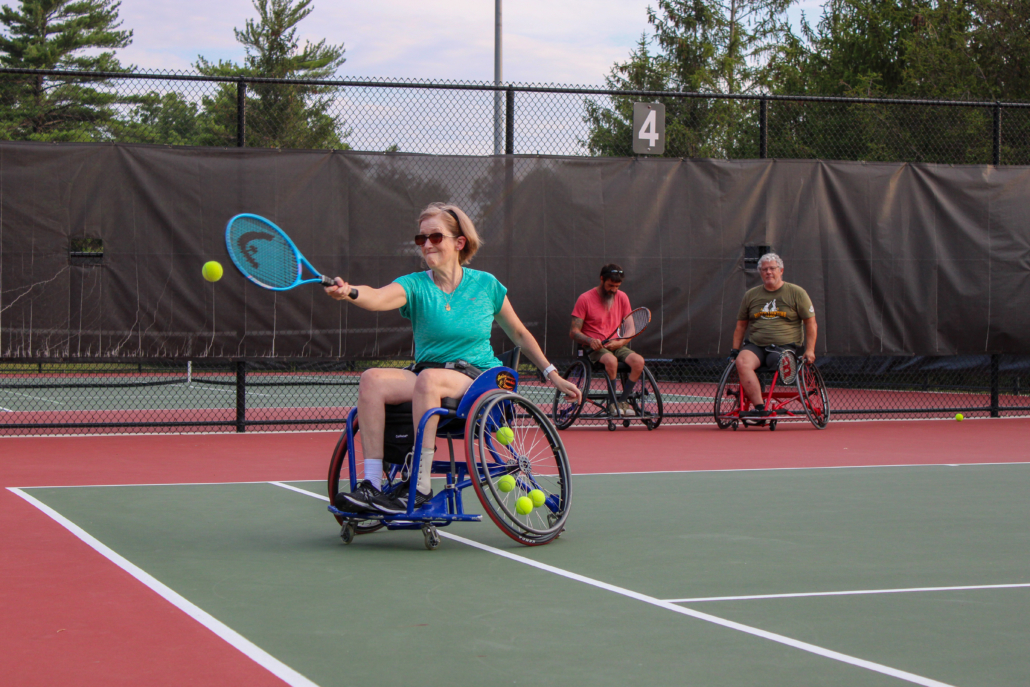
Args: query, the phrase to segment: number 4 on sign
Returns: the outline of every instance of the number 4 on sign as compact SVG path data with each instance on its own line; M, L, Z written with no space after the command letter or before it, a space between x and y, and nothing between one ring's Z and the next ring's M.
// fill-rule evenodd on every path
M661 103L633 103L633 153L640 154L660 155L664 153L665 125L665 106Z
M651 109L648 113L643 125L639 130L637 136L641 139L646 139L648 142L648 147L654 148L659 137L657 130L657 112Z

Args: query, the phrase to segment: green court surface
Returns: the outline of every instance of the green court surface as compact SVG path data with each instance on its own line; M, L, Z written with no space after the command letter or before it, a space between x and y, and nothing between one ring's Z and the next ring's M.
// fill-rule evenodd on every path
M713 687L827 685L847 687L911 684L981 687L1030 684L1030 464L990 465L702 472L576 476L570 525L561 538L546 547L524 548L507 539L490 521L442 528L445 539L437 551L426 551L419 531L374 533L345 546L321 496L323 483L287 484L310 495L272 483L52 488L22 490L317 685L701 685ZM470 489L466 509L481 513Z

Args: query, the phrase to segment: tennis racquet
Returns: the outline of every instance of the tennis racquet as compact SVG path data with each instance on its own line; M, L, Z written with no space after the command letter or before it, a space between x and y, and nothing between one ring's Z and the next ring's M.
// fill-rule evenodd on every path
M245 277L260 287L277 291L286 291L302 284L317 283L327 287L335 285L335 281L316 270L282 229L270 221L257 215L244 213L237 215L228 222L226 230L226 246L232 262ZM353 287L349 294L351 299L357 298L359 292ZM303 268L307 269L315 277L303 278Z
M652 315L647 307L641 307L634 310L624 318L614 332L602 342L602 346L614 339L631 339L640 334L645 330L649 323Z

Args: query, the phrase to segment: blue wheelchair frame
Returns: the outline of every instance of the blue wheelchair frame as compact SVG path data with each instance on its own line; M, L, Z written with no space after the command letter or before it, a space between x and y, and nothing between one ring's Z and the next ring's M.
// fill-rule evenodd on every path
M556 537L560 530L548 537L531 534L519 536L503 523L505 516L482 490L494 488L493 482L505 474L518 473L516 484L522 494L538 487L532 475L521 469L523 465L501 460L506 448L498 445L492 431L480 431L480 438L495 461L478 469L474 478L468 465L475 461L455 462L453 443L454 439L466 439L466 431L475 431L475 427L469 427L470 414L488 409L485 425L496 428L507 424L506 409L512 404L504 402L516 399L521 403L532 405L529 401L516 395L519 373L510 367L496 367L482 373L474 380L461 399L443 399L444 406L427 411L419 421L415 437L409 476L418 475L426 423L433 417L441 417L436 436L448 439L449 461L432 461L432 473L446 475L446 487L419 507L415 507L417 479L409 479L408 511L400 514L358 513L340 510L332 503L339 480L334 481L334 472L340 469L336 453L330 468L330 504L328 509L342 526L341 535L345 543L351 543L355 534L374 531L384 526L391 530L422 530L428 549L435 549L441 541L435 528L447 526L453 522L482 522L483 515L466 513L461 491L472 486L492 518L508 535L524 544L543 544ZM351 492L358 486L356 455L357 407L349 413L344 430ZM562 524L568 510L569 487L566 483L565 502L553 495L546 497L544 505L553 513L560 513ZM552 425L554 440L550 440L552 450L560 451L560 460L565 466L563 478L568 479L567 457ZM402 466L391 466L388 477L391 484L400 474ZM537 409L538 418L549 424L547 416Z

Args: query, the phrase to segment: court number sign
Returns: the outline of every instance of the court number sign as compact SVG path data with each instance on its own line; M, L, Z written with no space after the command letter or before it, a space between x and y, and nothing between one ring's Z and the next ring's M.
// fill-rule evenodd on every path
M633 104L634 119L633 124L633 153L638 154L663 154L665 143L665 105L660 103L638 103Z

